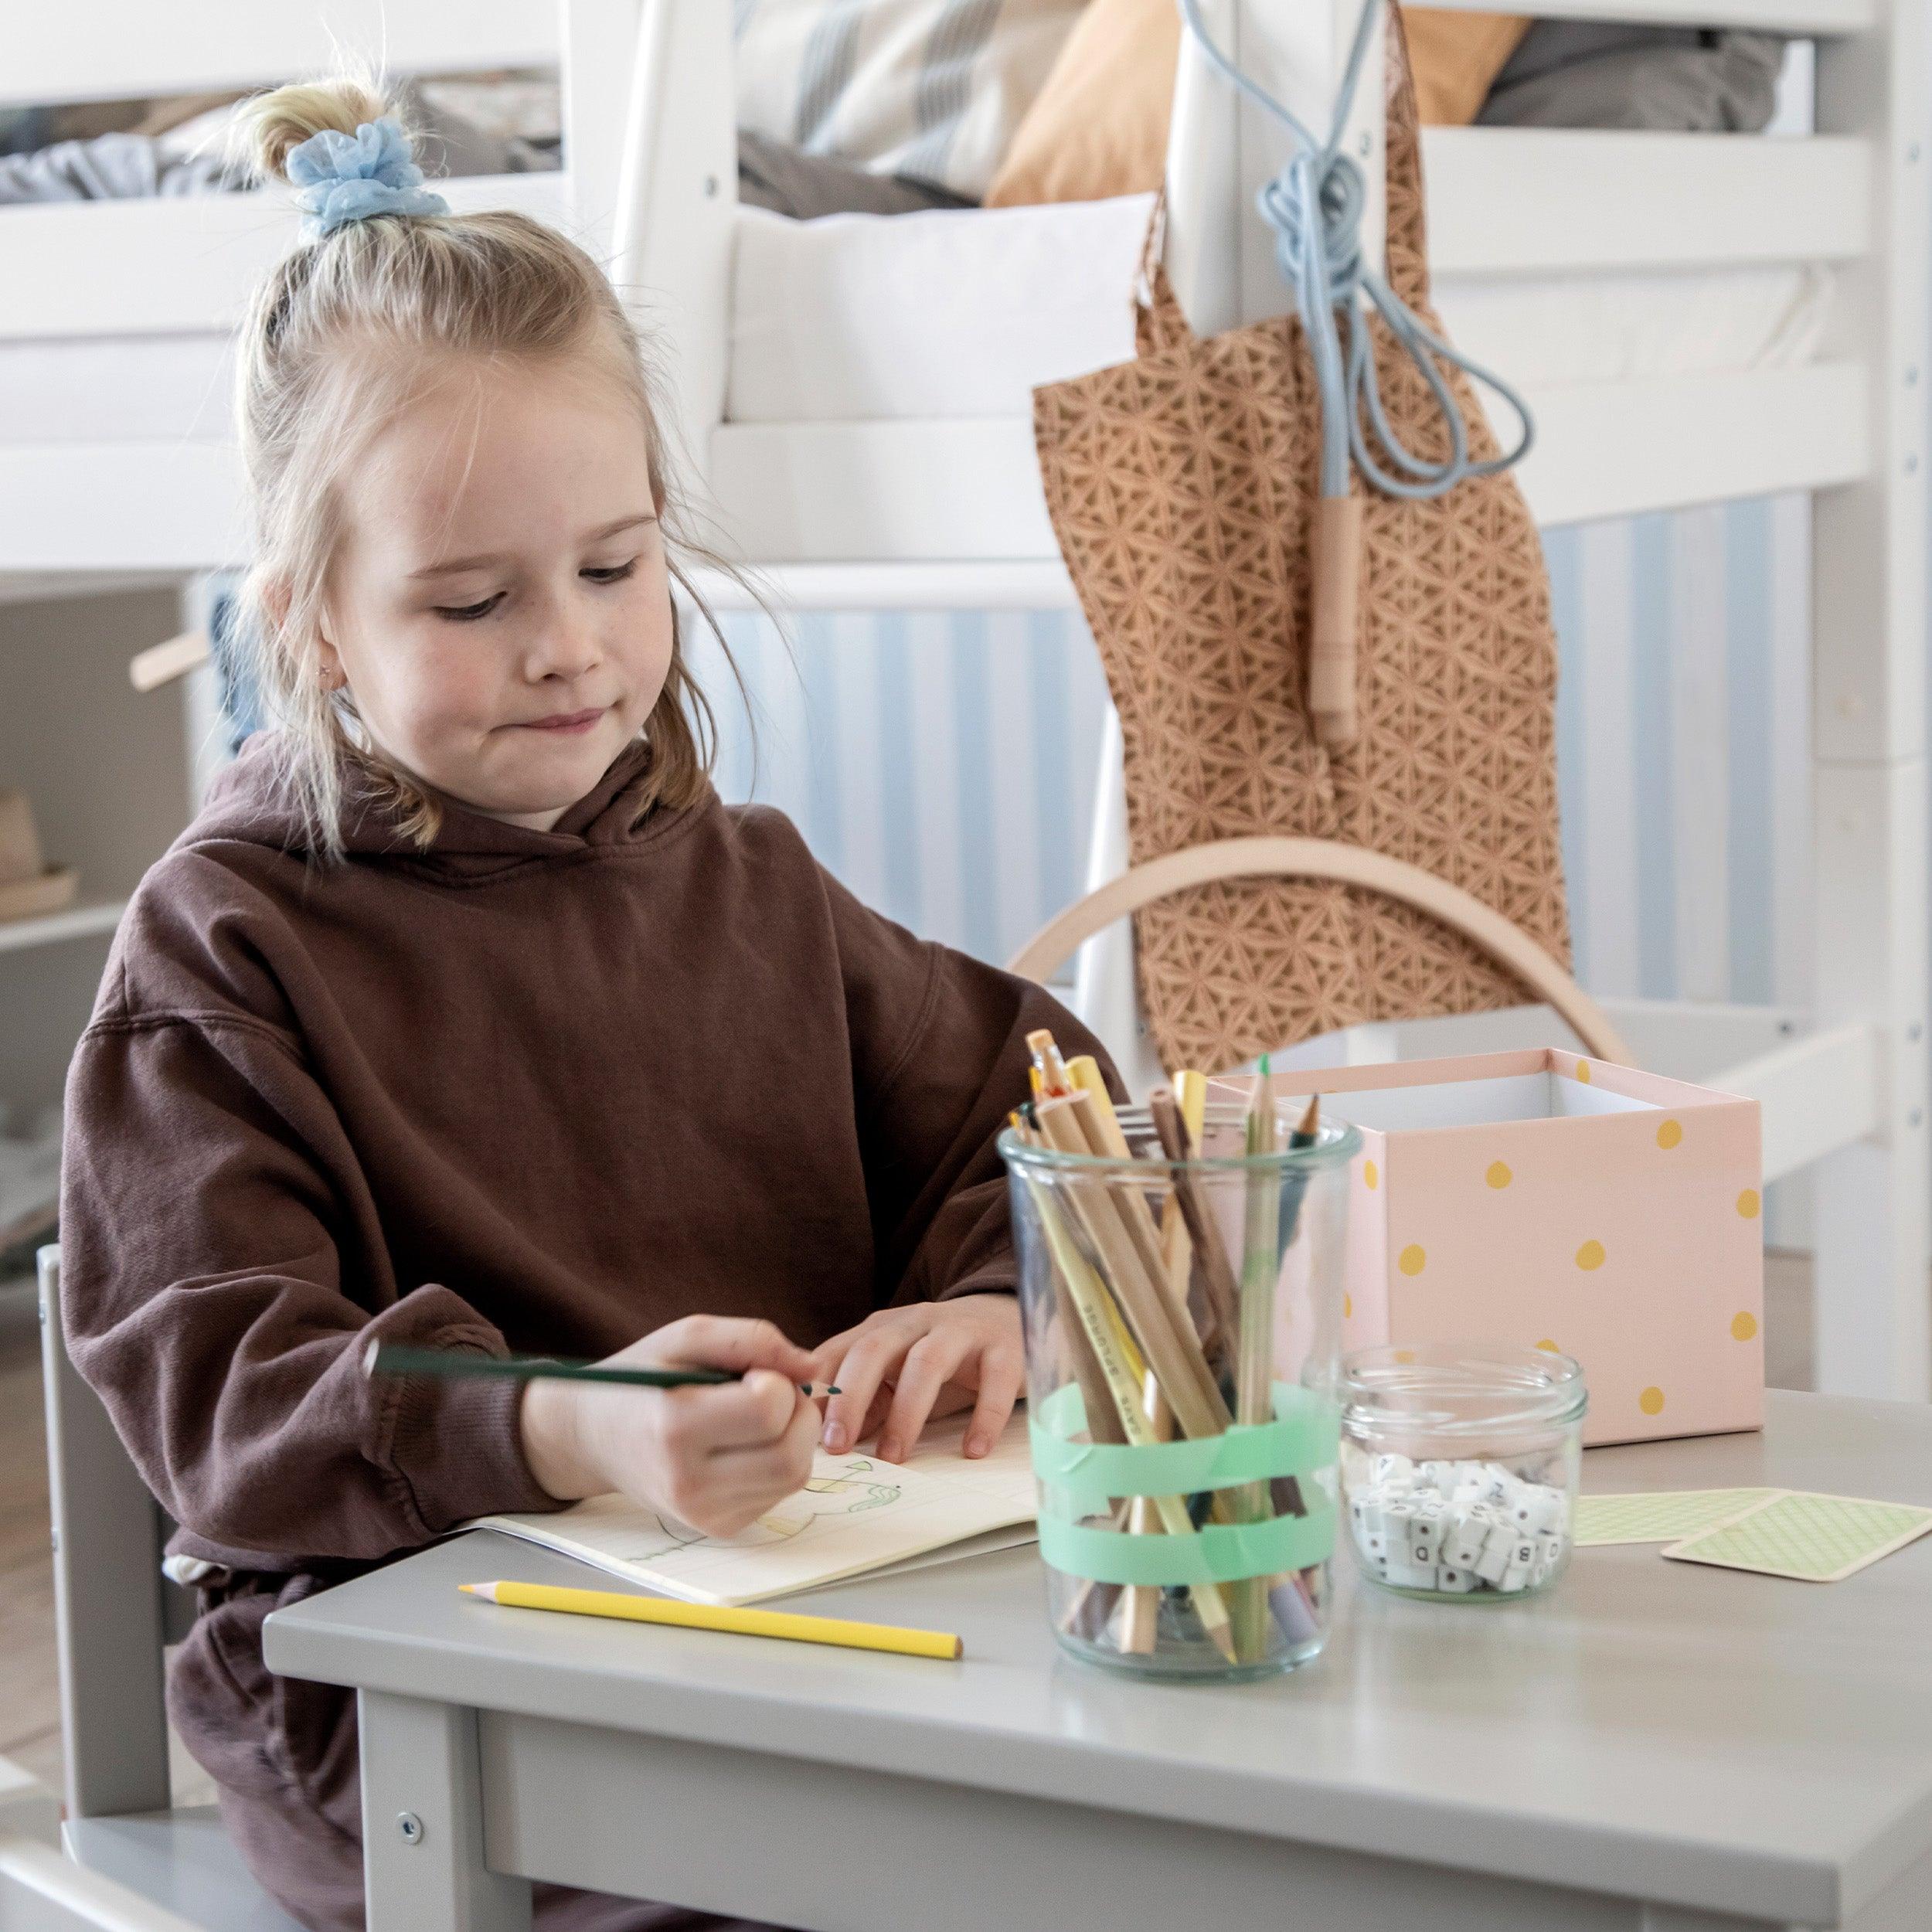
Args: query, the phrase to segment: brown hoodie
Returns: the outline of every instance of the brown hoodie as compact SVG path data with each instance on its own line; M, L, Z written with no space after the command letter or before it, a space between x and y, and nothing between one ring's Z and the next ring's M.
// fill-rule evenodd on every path
M1012 1287L1015 1276L996 1131L1027 1088L1025 1033L1050 1025L1073 1050L1095 1050L1076 1022L1039 988L913 935L868 910L822 870L781 815L717 801L635 817L648 754L634 744L549 832L528 831L453 806L427 853L410 846L352 774L343 818L347 861L315 864L278 780L286 747L273 733L253 737L129 906L69 1077L60 1227L68 1346L180 1532L172 1547L232 1570L175 1675L175 1717L219 1782L293 1781L346 1829L355 1821L342 1709L306 1743L277 1733L281 1695L260 1674L258 1624L270 1600L421 1544L478 1513L552 1508L519 1451L514 1383L368 1381L359 1367L367 1341L600 1356L688 1312L768 1317L807 1347L890 1303Z

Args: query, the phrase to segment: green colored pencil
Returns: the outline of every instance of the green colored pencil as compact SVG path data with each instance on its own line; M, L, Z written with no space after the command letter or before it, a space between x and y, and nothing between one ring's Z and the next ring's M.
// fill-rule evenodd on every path
M364 1355L365 1372L372 1376L418 1376L451 1379L468 1377L557 1379L658 1389L728 1384L743 1379L742 1372L716 1369L613 1368L589 1362L526 1356L492 1357L474 1352L422 1349L379 1342L369 1344ZM838 1394L840 1389L831 1385L799 1384L806 1396Z

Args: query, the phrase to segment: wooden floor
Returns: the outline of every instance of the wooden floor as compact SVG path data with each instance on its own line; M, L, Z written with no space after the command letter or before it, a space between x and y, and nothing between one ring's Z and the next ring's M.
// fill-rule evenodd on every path
M31 1317L16 1312L0 1324L0 1757L12 1758L56 1790L60 1786L62 1758L59 1723L38 1332ZM1766 1320L1767 1378L1775 1386L1810 1386L1810 1269L1804 1257L1774 1254L1767 1260ZM175 1743L175 1803L210 1802L213 1788Z

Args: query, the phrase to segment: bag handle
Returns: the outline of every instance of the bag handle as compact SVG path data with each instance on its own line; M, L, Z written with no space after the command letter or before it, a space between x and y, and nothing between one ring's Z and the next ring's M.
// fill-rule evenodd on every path
M1134 866L1057 914L1015 955L1007 970L1021 977L1043 983L1086 941L1117 920L1177 892L1214 883L1253 877L1321 879L1372 890L1424 912L1472 943L1486 957L1509 971L1570 1025L1592 1056L1628 1066L1637 1063L1606 1015L1555 959L1516 924L1462 889L1417 866L1359 846L1327 839L1260 835L1192 846Z

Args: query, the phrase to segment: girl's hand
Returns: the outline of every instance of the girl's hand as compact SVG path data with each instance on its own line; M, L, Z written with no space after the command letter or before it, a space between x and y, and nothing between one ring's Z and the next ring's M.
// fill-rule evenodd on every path
M713 1367L747 1371L739 1383L655 1390L534 1379L526 1386L519 1412L524 1455L539 1485L561 1501L616 1491L712 1536L736 1534L810 1477L820 1412L798 1386L813 1376L813 1358L767 1321L695 1315L666 1325L605 1359L608 1366Z
M841 1389L828 1403L822 1440L828 1451L839 1454L879 1429L876 1455L884 1461L899 1461L911 1451L927 1420L973 1406L964 1446L967 1457L985 1456L998 1440L1021 1391L1025 1370L1018 1301L1012 1294L987 1293L882 1311L823 1344L812 1357L812 1376Z

